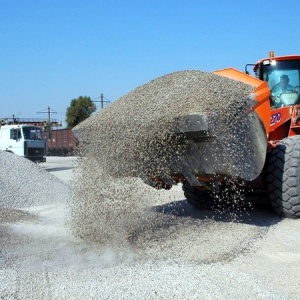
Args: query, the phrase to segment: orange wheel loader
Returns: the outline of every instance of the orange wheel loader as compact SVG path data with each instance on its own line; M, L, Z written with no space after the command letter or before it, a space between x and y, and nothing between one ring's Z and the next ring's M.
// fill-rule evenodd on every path
M246 64L245 73L232 69L219 70L214 73L236 80L251 84L256 87L252 96L254 103L246 112L249 116L254 113L259 119L250 128L255 130L249 135L252 140L253 154L253 161L249 162L254 166L253 170L261 172L257 174L251 174L250 169L243 169L237 177L245 183L252 191L258 190L267 192L272 206L279 215L292 218L300 218L300 55L274 57L274 52L270 51L268 58L262 59L255 64ZM186 178L178 178L183 184L183 190L188 202L193 206L199 209L207 209L214 205L217 199L222 199L222 193L231 189L228 175L219 178L219 188L215 189L215 178L197 176L197 183ZM250 76L247 68L252 65L255 76Z
M300 55L275 57L272 51L268 57L253 64L255 76L248 75L247 68L252 64L246 64L246 73L230 68L213 72L214 74L199 71L173 73L150 82L143 87L138 88L92 118L76 126L73 131L82 145L86 145L87 150L84 154L88 153L109 162L105 165L109 173L114 176L130 176L139 177L152 187L170 189L174 184L181 183L188 202L195 207L202 209L214 206L228 194L227 200L234 201L230 194L235 192L262 191L268 193L271 204L280 215L295 218L300 217L300 70ZM155 103L161 108L152 115L144 110L143 101ZM183 103L173 105L172 96L180 92L185 99ZM133 104L137 105L134 111L122 116L123 108ZM91 128L96 129L97 139L93 135ZM206 81L200 80L200 72L202 80L205 73ZM170 114L164 113L167 109Z

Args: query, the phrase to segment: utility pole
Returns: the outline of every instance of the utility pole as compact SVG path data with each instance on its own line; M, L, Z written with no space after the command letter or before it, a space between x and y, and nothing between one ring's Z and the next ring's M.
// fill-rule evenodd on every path
M104 100L104 98L103 93L101 93L100 97L100 101L93 101L92 99L92 102L100 102L101 108L102 110L104 107L104 103L110 103L110 101L106 100L108 101Z
M47 123L46 126L46 130L49 131L51 130L51 114L55 114L58 112L52 111L51 110L51 109L48 105L47 111L41 111L36 113L47 113L48 117L48 119L46 123Z
M51 112L50 107L48 107L48 122L50 125L50 120Z
M101 93L100 97L101 109L103 109L104 105L104 100L103 93Z

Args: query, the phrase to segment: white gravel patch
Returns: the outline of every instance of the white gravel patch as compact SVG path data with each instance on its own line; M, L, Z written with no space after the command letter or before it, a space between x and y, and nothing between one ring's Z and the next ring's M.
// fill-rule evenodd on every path
M134 237L132 242L119 248L101 243L79 239L73 236L66 225L69 215L65 202L58 204L36 205L20 209L7 209L14 212L14 218L1 219L0 228L1 239L0 280L0 299L183 299L298 299L300 259L299 221L291 220L281 220L273 212L256 209L250 210L237 222L231 222L222 216L213 215L208 212L197 212L184 201L181 190L169 191L157 191L147 186L156 196L152 209L152 226L142 228ZM45 175L57 182L49 172ZM171 192L170 200L166 195ZM28 166L25 162L28 176Z
M22 208L37 205L43 205L61 203L65 203L70 195L70 191L64 183L56 177L42 169L39 165L17 155L2 151L0 151L0 164L1 168L0 177L0 208Z

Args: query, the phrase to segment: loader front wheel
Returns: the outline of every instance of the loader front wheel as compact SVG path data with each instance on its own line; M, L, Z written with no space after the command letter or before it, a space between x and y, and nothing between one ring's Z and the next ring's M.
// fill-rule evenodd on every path
M184 182L182 186L183 191L188 203L195 208L201 210L208 210L213 208L214 202L214 196L211 191L207 190L198 189L197 187L191 186L188 182Z
M276 212L281 216L293 218L300 218L300 136L294 136L283 139L272 151L269 158L267 177L267 183L270 202Z

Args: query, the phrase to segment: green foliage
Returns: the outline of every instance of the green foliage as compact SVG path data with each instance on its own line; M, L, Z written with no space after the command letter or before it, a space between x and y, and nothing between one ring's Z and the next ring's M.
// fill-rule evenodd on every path
M67 108L66 117L67 128L72 128L89 117L90 117L92 113L96 111L96 106L89 97L84 96L84 97L81 96L76 99L72 99L69 107Z

